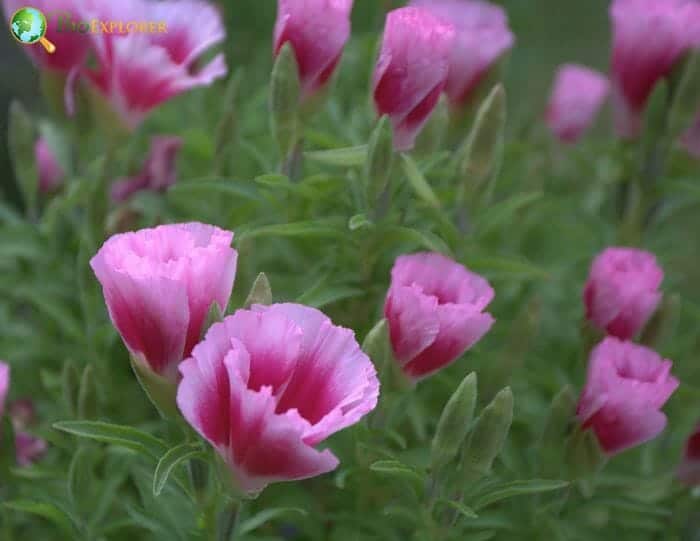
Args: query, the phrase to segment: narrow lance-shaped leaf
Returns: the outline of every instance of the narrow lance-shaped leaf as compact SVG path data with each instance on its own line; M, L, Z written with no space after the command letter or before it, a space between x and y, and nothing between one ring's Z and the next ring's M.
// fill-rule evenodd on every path
M607 458L602 449L593 431L583 429L579 426L573 432L566 443L566 458L569 474L569 479L574 480L586 480L596 475L602 468L606 462Z
M681 298L679 293L664 296L663 301L651 319L646 325L640 338L641 343L655 349L667 339L671 337L678 325L681 308Z
M447 97L442 95L424 127L418 136L415 147L415 153L419 155L429 155L442 149L444 140L448 130L450 114Z
M17 181L23 196L26 207L31 216L35 213L38 196L38 175L35 162L34 151L34 146L36 139L36 130L32 118L18 101L13 100L10 105L8 119L8 148Z
M272 295L271 286L265 273L260 272L253 284L244 304L244 308L248 308L254 304L269 305L271 304L273 299Z
M97 391L93 365L90 364L85 367L82 374L78 396L78 417L81 419L97 418L97 405L98 395Z
M513 414L513 397L511 388L507 387L498 393L494 399L482 412L469 436L467 443L463 447L463 451L461 468L462 472L461 480L464 486L479 479L490 472L493 462L500 452L504 444L511 426Z
M542 435L540 449L540 473L547 478L559 475L563 464L564 444L573 425L572 423L575 419L576 398L573 388L567 384L555 397L552 401Z
M63 399L69 416L74 417L77 413L77 406L80 383L80 375L73 361L68 359L64 364L61 379L61 386Z
M672 137L680 135L689 125L693 120L693 115L697 113L698 102L697 98L700 94L700 51L694 49L679 66L676 76L676 80L672 90L672 100L670 118L669 123L670 127L669 131Z
M440 208L440 202L427 180L413 159L409 155L401 154L403 168L410 185L419 197L430 206L436 208Z
M154 496L159 496L172 472L177 466L187 460L202 454L202 450L199 443L185 443L169 449L160 459L155 470L153 480L153 492Z
M214 147L215 168L217 173L226 173L227 157L231 155L237 136L237 112L235 103L243 72L239 69L230 79L227 84L223 102L223 109L221 113L221 117L217 126Z
M388 324L386 319L381 319L368 333L363 342L362 349L372 361L378 369L381 375L387 368L392 361L391 346L390 344Z
M286 158L298 142L301 130L299 114L300 84L297 65L293 50L290 44L286 43L279 52L273 67L270 86L270 113L272 132L277 142L282 156Z
M457 454L469 430L473 417L477 399L477 375L472 371L462 382L450 398L442 411L432 443L431 452L431 466L434 471L448 464Z
M392 128L387 116L382 116L376 126L371 135L367 149L365 167L366 197L368 208L374 209L379 199L389 186L394 156Z
M493 189L493 183L500 169L503 150L506 119L506 97L502 84L497 84L478 109L472 129L456 155L459 179L461 183L458 204L463 204L468 194L473 197L480 195L488 199L490 193Z

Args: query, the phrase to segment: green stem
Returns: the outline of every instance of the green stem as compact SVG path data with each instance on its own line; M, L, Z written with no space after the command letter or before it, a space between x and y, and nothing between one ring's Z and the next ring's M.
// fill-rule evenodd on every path
M242 501L236 500L229 500L221 511L218 518L216 541L235 541L242 508Z

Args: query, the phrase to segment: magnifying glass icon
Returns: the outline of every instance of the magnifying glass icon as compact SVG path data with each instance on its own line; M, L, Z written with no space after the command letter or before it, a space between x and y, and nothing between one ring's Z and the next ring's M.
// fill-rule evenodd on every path
M11 33L16 40L25 45L31 45L39 42L49 54L53 54L56 50L56 46L49 40L45 36L47 29L47 20L44 14L39 10L35 8L27 6L19 9L14 13L10 20L10 27Z

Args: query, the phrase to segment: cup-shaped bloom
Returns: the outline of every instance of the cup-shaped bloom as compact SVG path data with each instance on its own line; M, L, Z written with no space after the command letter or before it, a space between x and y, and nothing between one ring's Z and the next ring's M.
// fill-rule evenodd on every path
M641 250L630 248L610 247L601 252L593 261L583 295L586 317L591 323L608 334L624 340L633 338L644 326L657 308L663 295L659 290L664 275L653 254Z
M231 246L233 233L213 226L196 223L166 225L115 235L108 239L89 263L101 284L110 317L135 361L143 367L174 383L178 380L177 365L187 356L198 341L209 309L215 301L224 312L230 298L236 271L237 253Z
M670 372L673 362L663 359L651 349L629 342L622 341L609 336L592 350L589 361L587 380L577 407L577 416L584 429L593 429L603 451L611 455L653 439L665 429L667 419L661 408L680 384Z
M190 358L180 364L182 379L178 388L177 403L185 419L215 448L231 471L233 484L242 494L256 494L273 482L303 479L332 471L339 463L330 450L318 450L314 447L332 434L356 422L376 406L379 388L374 366L360 348L352 331L335 325L321 311L298 304L277 304L269 306L254 305L251 310L240 310L210 328L204 340L195 347Z
M79 15L80 7L84 0L33 0L29 2L22 0L3 0L3 6L7 21L18 9L30 5L40 11L46 16L47 24L45 37L56 46L55 53L49 54L41 45L21 46L38 68L67 73L81 65L89 54L91 44L86 21L81 28L77 25L83 20Z
M456 38L451 51L449 70L445 91L452 105L459 106L468 102L474 91L497 61L513 46L515 39L509 28L507 15L503 8L482 0L412 0L410 5L427 9L436 15L453 24L456 30Z
M112 33L97 32L92 34L98 67L87 71L87 75L95 87L110 103L125 124L132 128L139 124L148 112L175 96L193 88L210 84L227 73L223 52L204 65L199 65L200 58L205 51L224 40L226 35L224 25L218 9L203 0L176 0L165 2L156 2L140 0L123 0L118 2L83 8L83 16L93 19L116 21L126 21L121 27L117 25ZM129 27L127 21L146 21L147 28Z
M416 381L430 375L453 362L487 333L495 320L490 313L484 311L494 296L494 291L485 279L445 256L437 253L418 253L398 257L391 272L391 284L386 299L385 310L394 355L405 374Z
M556 75L545 117L546 122L553 134L561 141L565 143L575 143L592 124L601 108L609 92L609 84L607 78L598 72L583 66L571 64L566 64L559 69Z
M413 147L417 136L435 107L447 81L450 54L455 37L454 26L422 8L406 7L391 11L387 16L382 45L373 77L373 95L378 115L389 115L394 131L394 145L397 150L409 150Z
M176 161L183 143L181 138L173 136L158 136L152 138L149 153L140 172L133 176L115 181L112 186L111 194L114 201L125 201L138 191L147 190L162 192L175 183L177 178Z
M629 138L638 136L641 128L641 118L648 99L656 84L670 73L676 64L688 50L700 44L700 4L694 0L613 0L610 9L613 32L611 78L616 130L621 137Z
M700 423L698 423L693 432L687 440L684 449L683 457L677 471L677 478L684 484L690 486L700 485Z
M50 193L59 187L65 178L65 174L55 155L42 136L36 141L34 149L36 165L38 173L38 187L40 192L45 193Z
M350 15L354 0L278 0L277 18L274 30L273 52L277 55L285 43L289 42L294 50L304 97L308 97L324 86L340 61L343 49L350 35L351 26Z

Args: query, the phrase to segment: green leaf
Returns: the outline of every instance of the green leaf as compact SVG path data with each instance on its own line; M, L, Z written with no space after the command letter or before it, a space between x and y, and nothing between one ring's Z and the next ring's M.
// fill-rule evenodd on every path
M332 219L326 219L324 220L314 220L304 221L282 224L274 224L245 230L239 233L238 237L239 243L244 239L271 236L309 238L320 237L326 237L345 238L346 234L346 230L344 222Z
M380 460L370 464L370 470L379 473L387 475L392 477L396 477L413 482L423 483L425 479L425 475L419 472L407 465L397 460Z
M207 178L209 179L198 179L194 180L180 181L170 187L167 193L168 197L183 200L188 200L191 198L202 198L218 196L230 196L234 198L241 198L260 202L261 198L256 186L252 182L229 179Z
M138 430L132 427L95 421L64 421L54 423L53 428L77 436L130 449L150 458L157 460L168 450L167 445L161 440L147 433Z
M204 455L200 443L184 443L168 450L159 460L154 473L153 482L153 492L154 496L159 496L163 489L172 471L185 460Z
M98 395L94 373L94 366L90 364L85 367L82 374L78 396L78 401L77 408L78 418L82 419L93 418L97 416L97 407Z
M377 233L381 235L382 242L388 244L394 241L399 241L408 242L418 247L445 254L451 255L451 250L443 240L433 233L402 226L389 226L383 228Z
M478 257L470 257L467 262L470 269L480 273L488 275L489 279L500 278L529 280L538 279L549 279L549 273L545 270L539 267L523 258L511 258L492 256Z
M317 308L321 308L325 306L341 300L365 295L365 289L342 285L327 285L324 280L319 282L301 295L297 300L298 303L303 304Z
M70 176L73 170L71 149L69 145L70 138L55 125L46 121L42 121L39 125L39 133L53 154L62 170L66 176Z
M177 385L173 382L152 371L145 360L132 354L130 358L131 367L139 383L146 393L149 399L159 412L165 418L179 418L180 414L176 404Z
M689 127L689 123L693 121L697 104L697 96L700 95L700 53L696 49L690 51L684 61L678 63L679 72L676 83L674 86L672 96L673 102L671 106L670 117L670 132L673 137L677 136L684 130Z
M61 378L61 387L63 399L69 415L73 416L77 416L77 404L80 385L80 375L74 362L68 359L63 366Z
M362 351L366 354L381 373L385 371L393 360L393 356L389 336L388 323L386 319L381 319L367 334L362 344Z
M38 175L34 153L34 147L36 140L36 131L34 121L18 100L13 100L10 105L8 116L8 132L7 137L9 154L13 165L15 174L27 209L30 215L35 215L38 198Z
M75 538L76 532L75 524L68 513L53 503L41 501L23 499L14 501L2 502L2 506L13 511L28 513L42 517L56 525L68 535L72 538Z
M298 67L291 44L287 41L281 49L278 54L273 67L270 84L270 103L269 101L271 129L280 150L281 156L288 157L301 137L301 124L299 114L299 107L301 92Z
M475 511L471 508L458 501L445 499L437 499L438 502L450 507L457 511L458 513L466 518L473 519L479 518Z
M366 186L365 193L368 209L374 209L381 196L389 186L394 157L392 128L388 117L382 115L371 135L366 155L365 170L365 180Z
M304 516L308 514L304 509L296 508L273 508L271 509L267 509L256 514L242 522L237 530L237 535L244 535L252 532L274 519L292 514L298 514Z
M568 436L575 418L576 400L575 392L570 385L566 385L552 400L541 441L540 474L546 476L559 474L563 461L563 455L564 449L562 444Z
M419 197L430 206L436 208L440 208L440 202L433 190L413 159L408 154L401 154L403 168L410 185Z
M213 301L210 305L207 315L201 329L200 336L200 340L203 340L210 327L214 324L222 321L224 317L224 312L219 305L217 301Z
M319 151L309 151L304 153L304 157L310 160L329 165L343 167L351 167L360 166L364 164L367 158L368 149L367 145L361 145L352 147L331 150Z
M532 480L523 480L515 481L498 485L492 488L487 492L479 496L472 507L477 511L499 501L517 496L528 495L560 490L568 486L569 482L561 480L550 480L534 479Z
M517 194L482 211L480 216L475 225L475 229L479 235L485 235L499 228L509 227L513 222L514 214L521 209L535 202L543 197L543 192L536 192L532 193Z
M237 130L238 126L236 105L235 103L242 76L242 70L238 69L229 79L225 90L220 119L217 125L214 143L214 157L217 171L225 170L225 165L228 157L232 155L237 137Z
M245 301L243 307L247 309L254 304L267 305L272 305L273 297L270 283L265 273L261 272L257 276Z
M351 217L348 223L348 227L351 231L355 231L361 229L374 227L374 223L370 220L363 214L358 214Z

